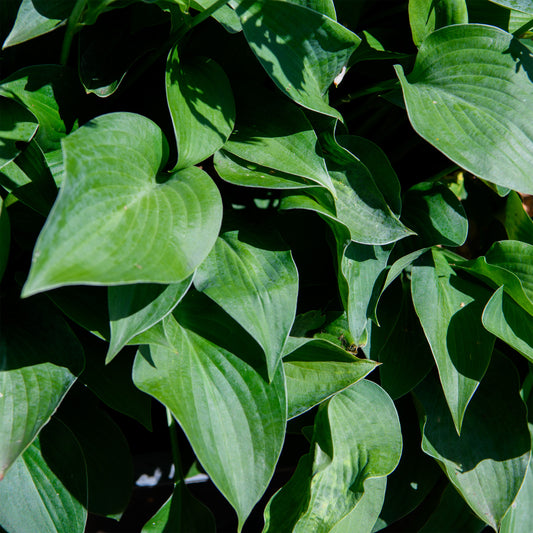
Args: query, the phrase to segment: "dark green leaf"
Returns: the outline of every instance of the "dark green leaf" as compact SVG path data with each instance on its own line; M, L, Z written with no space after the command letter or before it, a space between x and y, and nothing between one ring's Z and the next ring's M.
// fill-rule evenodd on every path
M178 162L175 168L180 169L196 164L206 159L223 146L232 132L235 120L235 105L229 81L221 67L211 59L198 57L185 60L179 58L177 45L171 51L167 60L166 75L166 85L167 99L173 122L178 150Z
M533 94L531 90L532 62L529 50L511 35L497 28L475 24L447 26L432 33L421 45L413 72L406 78L401 67L396 67L402 86L408 114L415 131L461 167L488 181L523 192L533 193L533 181L529 177L529 170L533 163Z
M193 166L165 177L157 174L166 159L166 142L160 129L148 119L131 113L115 113L96 118L63 141L67 178L34 249L32 268L23 291L24 297L59 286L79 284L116 285L138 282L177 283L188 277L207 255L214 243L220 227L222 211L220 195L213 182L205 172Z
M533 222L525 210L520 197L516 192L511 191L507 198L504 217L504 225L509 239L521 241L531 245L533 245Z

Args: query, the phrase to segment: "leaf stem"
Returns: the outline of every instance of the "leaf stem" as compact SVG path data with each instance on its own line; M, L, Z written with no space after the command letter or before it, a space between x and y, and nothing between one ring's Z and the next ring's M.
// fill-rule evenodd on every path
M175 470L174 477L174 482L176 483L183 479L183 474L181 464L181 458L177 436L177 431L176 422L169 408L167 406L166 411L171 445L172 455Z
M63 41L60 60L61 65L66 65L68 59L73 38L77 30L78 24L87 2L87 0L77 0L67 22L66 32Z

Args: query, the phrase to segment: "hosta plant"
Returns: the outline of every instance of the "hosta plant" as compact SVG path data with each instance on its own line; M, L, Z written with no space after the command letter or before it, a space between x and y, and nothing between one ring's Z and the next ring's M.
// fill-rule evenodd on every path
M175 475L160 507L134 525L145 533L230 531L369 533L378 531L533 532L530 405L533 400L533 225L528 211L533 182L533 0L47 0L2 0L0 15L0 407L0 529L10 533L83 533L97 514L118 521L132 511L136 436L169 425L161 446L172 451ZM186 481L189 468L204 473L220 497L216 505ZM229 526L220 524L227 507L235 510Z

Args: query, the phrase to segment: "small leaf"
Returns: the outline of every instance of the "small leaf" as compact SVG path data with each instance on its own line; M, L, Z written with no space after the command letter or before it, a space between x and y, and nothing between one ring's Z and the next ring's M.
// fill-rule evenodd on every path
M83 368L83 351L82 347L64 320L46 300L32 301L31 305L4 298L2 302L2 313L1 334L2 350L0 361L0 480L15 460L29 445L57 408Z
M87 498L86 475L84 457L77 441L68 428L58 420L53 419L24 453L13 465L0 484L0 524L6 531L13 532L64 533L84 533L87 517Z
M406 78L400 66L395 67L402 86L409 118L416 132L461 167L478 176L496 184L523 192L533 193L533 181L529 176L529 170L533 164L533 96L530 77L532 72L530 51L510 34L497 28L476 24L458 24L432 32L420 47L413 72Z
M288 531L325 533L329 531L352 511L360 502L366 490L367 480L384 477L392 472L400 460L402 441L398 416L391 400L379 386L366 380L362 380L336 395L320 409L315 420L315 427L310 453L302 458L291 480L271 499L265 511L265 532L283 533Z
M15 101L0 96L0 168L4 167L18 156L22 149L20 143L29 142L35 134L38 127L38 123L36 117Z
M441 254L434 251L420 257L412 268L412 282L411 287L414 306L431 348L438 370L442 386L457 432L460 434L465 411L481 380L489 364L495 338L485 330L481 322L482 311L489 298L489 291L482 286L458 277Z
M497 531L505 514L517 496L526 474L531 452L526 409L518 393L518 384L515 368L502 356L495 352L490 366L464 417L461 436L458 435L436 377L431 374L414 392L422 404L425 414L424 419L422 447L424 452L439 461L449 479L478 517Z
M270 385L246 363L231 353L179 325L173 318L168 318L165 331L174 349L170 350L158 346L142 347L136 358L133 374L134 381L140 389L154 396L168 407L186 434L198 459L209 476L235 509L239 519L239 531L254 506L263 494L272 476L284 440L286 420L286 402L283 369L281 364Z
M533 222L525 210L519 195L515 192L511 191L507 198L504 217L504 224L509 240L515 240L524 242L533 246Z
M265 351L269 378L275 375L277 366L281 358L283 347L292 327L295 318L298 290L298 273L290 252L277 243L243 230L227 232L218 238L211 252L199 267L194 278L194 283L197 290L206 294L221 307L249 333Z
M64 149L67 178L35 246L32 267L23 292L23 297L61 286L79 284L104 285L119 285L136 282L177 283L187 278L204 259L215 242L221 224L222 208L219 192L207 174L198 168L192 167L167 176L156 174L166 159L166 142L160 129L148 119L131 113L116 113L97 117L64 140Z
M439 244L453 247L462 245L466 239L468 231L468 221L462 205L453 192L443 184L438 182L422 182L410 188L405 195L403 201L403 222L413 229L422 240L425 245L432 245Z
M300 105L317 112L340 119L341 115L326 102L325 95L329 87L342 70L361 41L359 37L327 16L302 6L288 2L273 0L257 2L243 2L238 5L237 12L241 18L244 34L250 47L279 89ZM294 20L298 20L298 25L294 25Z
M327 340L299 338L290 337L285 348L289 353L284 356L283 363L285 371L288 402L288 418L290 419L300 415L363 378L376 368L377 364L373 361L358 358Z
M178 55L178 47L174 46L169 55L166 70L166 85L167 99L174 127L178 150L178 162L175 168L180 169L194 165L208 158L224 145L233 130L235 119L235 105L232 91L229 81L221 67L211 59L198 57L188 60L180 59Z
M108 303L110 323L110 343L106 360L108 364L132 338L148 329L168 315L176 306L192 284L192 275L181 282L169 285L155 284L139 284L108 287Z

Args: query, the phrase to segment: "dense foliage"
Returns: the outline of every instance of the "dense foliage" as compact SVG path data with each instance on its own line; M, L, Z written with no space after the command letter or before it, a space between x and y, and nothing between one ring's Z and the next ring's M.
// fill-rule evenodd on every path
M533 0L123 0L2 0L0 15L0 277L0 531L83 533L89 513L118 518L128 507L133 483L131 454L119 422L124 414L148 428L167 411L176 473L172 497L143 527L142 532L215 531L215 518L184 483L191 462L180 458L179 446L189 446L198 464L236 512L235 529L252 531L250 513L264 513L264 532L482 531L486 526L508 533L533 531L533 480L528 406L533 400L533 223L524 207L533 188ZM291 464L285 478L278 476L281 451Z

